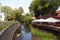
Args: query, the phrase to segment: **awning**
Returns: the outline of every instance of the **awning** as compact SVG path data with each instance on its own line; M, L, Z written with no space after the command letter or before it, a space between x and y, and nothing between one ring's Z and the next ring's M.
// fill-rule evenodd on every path
M38 20L34 20L31 22L45 22L45 19L36 19Z
M51 23L56 22L60 22L60 20L50 17L51 18L43 19L38 19L31 21L34 22L53 22Z
M50 17L51 18L48 18L44 21L49 22L60 22L60 20Z

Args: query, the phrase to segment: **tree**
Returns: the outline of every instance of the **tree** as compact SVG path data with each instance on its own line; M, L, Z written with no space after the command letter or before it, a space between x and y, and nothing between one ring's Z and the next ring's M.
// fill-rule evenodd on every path
M50 13L52 15L53 15L55 11L58 7L60 4L60 0L33 0L30 5L29 10L30 8L30 12L33 11L35 15L36 18L41 15L44 15Z
M19 8L14 10L15 16L15 20L19 20L17 21L21 22L22 15L23 11L23 9L24 8L20 7Z
M2 12L6 13L5 14L6 19L9 20L14 20L12 19L16 20L21 21L22 13L23 13L23 9L24 8L20 7L17 9L13 10L11 7L7 6L2 6Z
M29 25L30 23L31 25L32 18L31 14L27 13L26 15L22 16L22 22L24 22L24 23Z
M15 14L14 16L13 9L11 7L7 6L2 6L2 12L4 12L6 16L5 16L7 20L11 20L15 19Z

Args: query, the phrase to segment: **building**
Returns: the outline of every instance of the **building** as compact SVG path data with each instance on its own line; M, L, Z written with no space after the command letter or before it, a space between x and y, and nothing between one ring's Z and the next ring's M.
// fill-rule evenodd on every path
M3 12L0 12L0 21L4 21L5 17Z
M1 10L1 2L0 5L0 21L4 21L5 17L4 14Z
M56 14L55 18L60 19L60 7L56 10Z

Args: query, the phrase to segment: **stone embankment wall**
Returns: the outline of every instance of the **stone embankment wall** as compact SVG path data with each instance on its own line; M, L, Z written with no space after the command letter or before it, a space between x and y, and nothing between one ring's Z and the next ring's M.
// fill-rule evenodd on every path
M16 23L12 25L3 32L1 36L0 34L0 40L12 40L14 34L16 30L20 27L20 23Z

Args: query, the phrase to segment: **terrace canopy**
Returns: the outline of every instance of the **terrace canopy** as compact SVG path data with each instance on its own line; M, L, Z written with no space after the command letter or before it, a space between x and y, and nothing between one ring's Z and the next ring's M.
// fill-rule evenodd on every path
M36 19L31 22L38 22L38 20Z
M50 17L51 18L48 18L44 21L49 22L60 22L60 20Z
M37 20L33 20L32 22L45 22L45 19L35 19Z
M39 19L38 22L46 22L45 19Z
M43 19L38 19L31 21L34 22L52 22L52 23L56 22L60 22L60 20L50 17L51 18Z

